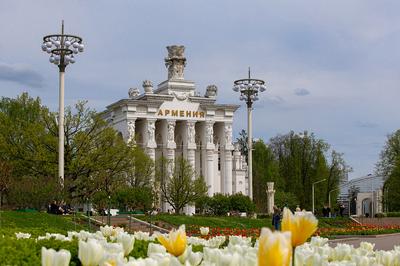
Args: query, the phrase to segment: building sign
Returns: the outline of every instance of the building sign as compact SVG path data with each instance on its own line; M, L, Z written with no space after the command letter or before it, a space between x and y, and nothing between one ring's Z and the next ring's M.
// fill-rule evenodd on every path
M160 109L158 112L158 116L163 116L182 117L203 118L205 117L205 115L203 111L191 111L175 109L176 110L170 109Z

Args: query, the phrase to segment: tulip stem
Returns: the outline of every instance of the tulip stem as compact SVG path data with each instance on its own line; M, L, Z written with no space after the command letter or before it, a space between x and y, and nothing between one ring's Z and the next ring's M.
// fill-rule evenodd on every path
M292 255L292 266L295 266L295 252L296 248L294 245Z

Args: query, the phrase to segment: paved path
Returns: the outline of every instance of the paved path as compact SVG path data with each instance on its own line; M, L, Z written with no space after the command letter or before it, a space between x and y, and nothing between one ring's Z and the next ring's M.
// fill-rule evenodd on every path
M400 245L400 233L397 234L394 234L380 235L364 237L355 237L339 239L331 240L330 239L329 244L333 247L337 245L337 243L344 243L352 245L355 247L359 247L360 242L366 242L375 243L375 250L392 250L395 245Z

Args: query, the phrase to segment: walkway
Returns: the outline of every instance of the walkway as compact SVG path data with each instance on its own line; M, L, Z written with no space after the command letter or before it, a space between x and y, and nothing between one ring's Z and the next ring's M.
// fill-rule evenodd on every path
M358 247L361 242L366 242L375 243L375 250L392 250L394 246L399 245L400 245L400 232L395 234L378 235L372 236L357 236L349 238L338 239L332 240L329 241L329 244L333 247L337 245L337 243L344 243Z

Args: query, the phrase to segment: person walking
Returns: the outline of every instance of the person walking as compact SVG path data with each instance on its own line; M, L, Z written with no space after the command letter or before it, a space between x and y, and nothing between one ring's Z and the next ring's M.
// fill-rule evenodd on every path
M281 217L281 213L280 209L276 206L273 207L274 212L272 218L272 225L273 225L275 230L280 230Z

